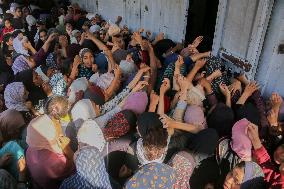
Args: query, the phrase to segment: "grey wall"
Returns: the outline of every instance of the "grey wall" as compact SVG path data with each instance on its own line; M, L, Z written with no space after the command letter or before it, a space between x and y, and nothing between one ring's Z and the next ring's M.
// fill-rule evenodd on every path
M77 2L84 8L89 12L98 13L102 15L106 20L110 19L113 23L118 15L122 16L123 20L122 24L126 24L132 29L137 29L141 27L147 30L148 29L156 33L163 32L170 38L176 41L181 42L184 38L186 32L187 18L187 11L189 4L189 0L72 0L72 2Z

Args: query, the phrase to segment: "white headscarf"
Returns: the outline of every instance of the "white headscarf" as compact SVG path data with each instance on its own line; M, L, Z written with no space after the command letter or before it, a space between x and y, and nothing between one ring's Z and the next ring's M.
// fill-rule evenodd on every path
M68 90L68 100L71 104L75 103L76 99L76 93L82 90L82 91L86 91L86 90L88 87L88 80L84 77L80 78L79 78L73 81Z
M31 15L27 15L26 20L27 23L29 28L29 31L31 31L31 27L34 25L36 25L36 19Z
M5 89L4 94L5 104L8 109L14 109L18 111L28 111L28 110L25 104L27 97L25 94L25 88L23 83L21 82L15 82L8 84Z
M90 146L94 146L95 147L101 152L103 151L106 144L106 140L105 139L102 131L98 125L94 120L88 120L84 122L82 126L79 130L77 136L79 144L80 143L86 144Z
M28 52L28 50L24 49L23 45L23 41L24 43L27 39L28 41L28 39L25 35L21 41L19 38L20 37L16 37L13 41L13 47L16 52L23 55L30 56Z
M77 130L79 129L83 122L89 119L93 119L96 118L96 113L93 107L92 102L88 99L83 99L79 101L73 106L73 107L71 111L72 118L74 123Z

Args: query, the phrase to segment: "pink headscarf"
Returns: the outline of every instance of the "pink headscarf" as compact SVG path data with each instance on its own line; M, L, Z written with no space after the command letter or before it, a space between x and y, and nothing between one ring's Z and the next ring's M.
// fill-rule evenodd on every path
M201 107L196 105L190 105L189 107L188 105L184 116L184 121L187 123L195 125L203 129L207 128L207 124L206 119L204 115L204 113Z
M246 119L244 118L235 123L232 129L232 140L231 144L232 150L236 152L239 157L244 161L249 161L251 160L252 152L251 154L252 146L251 141L248 136L247 133L247 126L248 126L250 122Z
M56 130L53 124L54 124L52 120L50 119L48 115L42 115L32 120L29 125L27 129L27 134L26 141L29 146L30 147L34 149L39 150L45 149L55 153L62 154L64 154L63 153L57 142L57 137Z
M146 92L142 91L138 92L136 92L129 95L125 101L124 108L123 106L122 110L130 110L137 114L143 114L141 113L145 112L148 102L148 97Z

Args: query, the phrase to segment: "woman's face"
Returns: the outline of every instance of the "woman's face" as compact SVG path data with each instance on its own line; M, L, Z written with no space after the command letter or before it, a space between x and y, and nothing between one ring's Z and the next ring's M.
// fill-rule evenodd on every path
M96 64L92 64L92 70L94 73L97 72L98 68Z
M12 46L13 44L13 37L10 37L8 41L6 43L7 46Z
M92 53L90 52L86 52L83 57L83 64L88 68L92 68L92 66L94 62L94 57Z
M282 145L278 147L274 153L274 161L278 164L283 164L284 162L284 145Z
M39 75L35 72L33 72L33 84L37 86L41 86L43 83L43 81Z
M12 57L6 57L6 63L8 66L12 66L13 62Z
M47 33L45 31L41 31L43 32L40 32L39 36L40 34L40 38L42 42L46 42L47 38Z
M5 24L4 22L6 28L10 28L11 26L11 22L9 20L5 20Z
M70 31L74 30L73 29L72 25L69 23L67 23L65 27L67 32Z
M75 34L75 37L78 43L80 42L81 38L81 33L79 32Z

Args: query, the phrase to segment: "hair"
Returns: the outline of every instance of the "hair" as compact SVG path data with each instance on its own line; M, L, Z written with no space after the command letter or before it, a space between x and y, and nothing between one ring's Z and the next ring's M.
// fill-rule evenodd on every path
M41 29L40 31L39 29L39 34L42 32L46 32L46 35L48 33L47 29Z
M235 168L239 168L244 169L245 167L245 161L241 161L241 162L235 165Z
M47 114L58 120L59 119L67 115L69 110L69 106L67 98L62 96L52 96L46 103L46 114Z
M159 119L159 115L155 113L151 112L143 112L139 117L137 121L138 129L139 132L143 140L143 145L149 147L164 148L167 144L168 134L167 130L163 128L163 124L162 123Z

